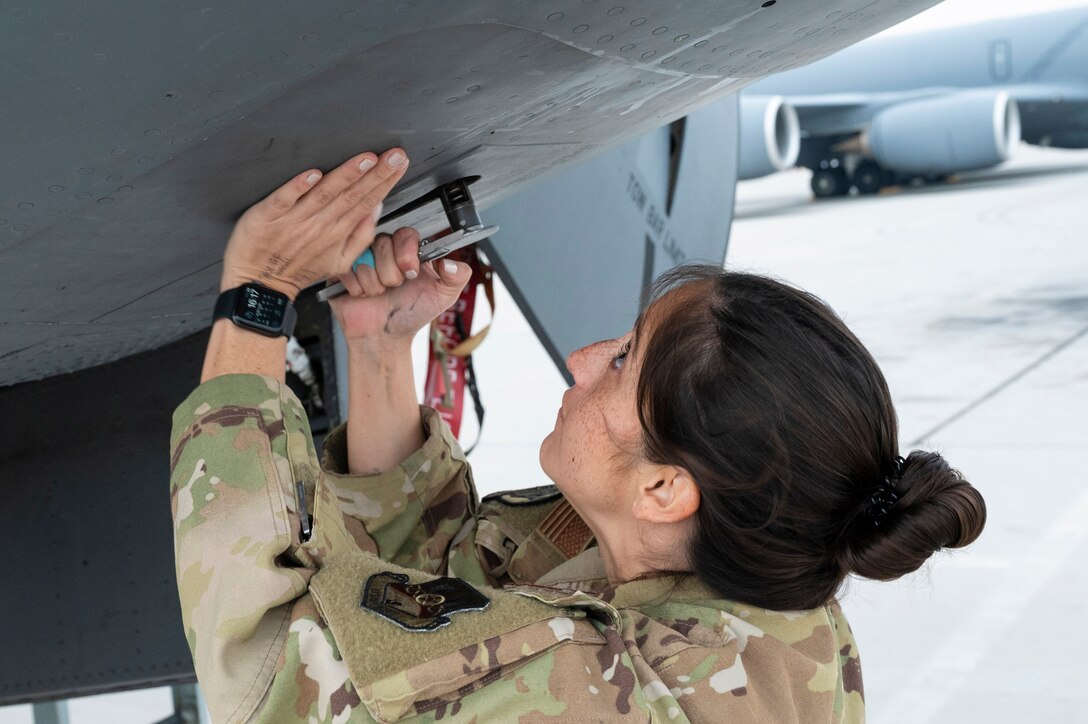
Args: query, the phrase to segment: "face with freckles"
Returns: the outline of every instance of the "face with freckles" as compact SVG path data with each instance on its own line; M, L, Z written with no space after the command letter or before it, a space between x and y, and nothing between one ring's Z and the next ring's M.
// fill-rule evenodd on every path
M637 391L642 357L657 327L667 323L678 305L697 303L688 292L699 292L695 286L687 285L670 291L647 308L632 332L618 338L599 342L571 353L566 363L576 383L565 392L554 430L542 442L539 459L544 470L594 533L609 580L629 580L654 571L691 570L684 542L688 540L700 499L699 489L687 471L672 464L648 462L642 455L644 433L638 415Z
M599 537L605 522L617 523L630 508L636 496L635 483L646 471L640 460L642 433L637 408L640 341L649 338L658 323L665 319L676 296L675 291L659 299L647 309L636 328L621 337L595 343L570 354L566 364L576 383L564 395L554 429L541 443L540 460L543 469Z
M567 390L553 430L540 445L540 461L544 472L552 479L592 528L595 517L618 509L625 501L624 481L633 461L637 459L641 431L636 408L637 375L630 351L633 334L629 333L620 338L602 341L575 351L567 358L567 366L575 380L575 385Z

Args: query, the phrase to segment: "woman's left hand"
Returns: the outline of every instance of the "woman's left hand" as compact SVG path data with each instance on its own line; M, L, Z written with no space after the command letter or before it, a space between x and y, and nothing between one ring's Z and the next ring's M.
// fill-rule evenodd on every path
M221 291L249 282L255 281L295 298L301 290L346 268L371 245L382 201L407 170L408 160L403 149L393 148L378 156L370 152L355 156L323 177L320 171L313 169L302 173L245 212L236 224L224 255Z

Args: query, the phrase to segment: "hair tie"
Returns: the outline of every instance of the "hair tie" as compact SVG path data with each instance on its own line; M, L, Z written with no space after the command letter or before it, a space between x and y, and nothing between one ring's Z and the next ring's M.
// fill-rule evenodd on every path
M879 527L884 519L899 500L899 494L895 488L901 478L905 462L902 457L897 456L893 461L893 471L885 477L871 495L864 513L871 519L874 527Z

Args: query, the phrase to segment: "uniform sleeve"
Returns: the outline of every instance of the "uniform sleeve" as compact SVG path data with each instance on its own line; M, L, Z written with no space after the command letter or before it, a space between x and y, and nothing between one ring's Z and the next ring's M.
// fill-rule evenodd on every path
M408 568L434 573L448 573L451 545L460 532L462 539L473 525L478 503L470 467L458 442L436 411L421 405L421 421L425 436L424 445L396 467L377 475L347 475L347 445L346 424L329 433L324 445L323 464L325 483L337 500L344 519L344 525L350 529L359 525L376 544L378 556L387 561Z
M175 410L171 443L171 501L174 524L176 570L184 627L199 680L205 686L209 707L215 721L243 721L257 708L269 685L288 634L292 602L304 594L317 563L301 546L296 481L313 494L319 471L305 412L289 388L270 378L248 375L225 375L202 384Z
M372 476L346 476L345 428L331 434L324 449L329 472L322 474L302 404L287 386L272 379L253 375L223 375L201 385L175 410L171 443L171 500L174 523L176 570L186 636L215 721L244 721L257 709L282 665L292 632L292 609L305 594L312 576L334 552L374 552L389 562L429 572L447 571L451 544L459 530L471 528L477 500L467 461L450 431L431 408L420 408L426 438L423 446L394 469ZM312 537L302 541L304 519L312 519ZM308 513L300 517L299 483Z

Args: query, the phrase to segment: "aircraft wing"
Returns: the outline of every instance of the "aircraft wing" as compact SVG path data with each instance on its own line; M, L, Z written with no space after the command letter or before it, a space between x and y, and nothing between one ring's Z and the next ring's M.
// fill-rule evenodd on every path
M844 134L861 131L871 120L874 114L881 108L899 102L901 94L831 94L808 96L789 96L785 99L796 111L800 125L801 138L817 136Z
M874 116L882 110L898 104L934 97L986 89L954 88L926 88L917 90L876 93L850 93L786 96L786 100L796 112L800 122L802 137L835 135L861 131L871 122ZM1088 86L1069 83L1026 83L1001 86L1019 104L1063 104L1066 110L1088 104Z
M1048 104L1052 103L1083 104L1088 102L1088 84L1080 85L1068 83L1049 83L1047 84L1018 84L1007 86L1008 92L1020 103L1029 103Z
M140 0L77 4L47 0L7 10L0 28L0 122L5 144L0 177L0 386L71 372L166 344L206 326L218 278L222 250L234 217L303 167L332 165L360 149L404 145L414 161L406 179L385 205L388 211L409 204L438 184L463 177L479 177L472 189L481 210L540 178L685 115L766 75L823 57L935 4L935 0L846 0L832 13L818 3L754 3L748 0L604 3L555 0L545 3L343 0L315 5L284 0L151 3ZM441 210L434 203L403 219L431 231L445 223Z
M1088 148L1088 83L1084 71L1088 58L1088 16L1084 7L981 22L933 31L874 38L819 62L764 80L745 90L741 103L742 137L747 138L741 158L740 178L754 178L797 165L813 170L812 187L816 197L841 196L853 188L864 195L904 181L941 179L955 173L992 167L1008 159L1019 142L1067 148Z

